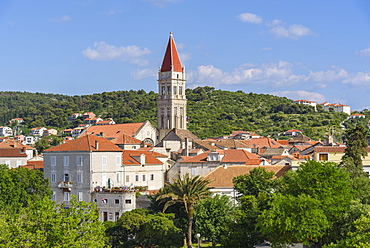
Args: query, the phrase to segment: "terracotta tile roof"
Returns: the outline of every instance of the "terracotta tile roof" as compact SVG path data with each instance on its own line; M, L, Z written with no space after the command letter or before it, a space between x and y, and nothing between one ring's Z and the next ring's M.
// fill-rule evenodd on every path
M279 155L283 154L286 149L284 148L278 147L280 148L271 148L261 149L259 154L263 155L264 156Z
M285 133L294 132L302 132L302 131L295 129L291 129L286 131L285 132Z
M116 138L109 141L113 142L115 144L132 144L139 145L143 142L142 141L131 136L124 134L120 135Z
M46 150L43 152L53 152L74 151L90 151L94 152L99 151L115 151L113 152L123 151L123 150L106 139L95 135L89 135L73 140L69 141L58 146L53 147ZM96 142L98 142L98 151L96 148Z
M130 150L124 150L122 156L122 164L127 165L140 165L138 158L142 154L146 155L145 156L145 163L146 165L155 164L153 165L164 164L154 156L153 155L151 152L144 151Z
M286 146L289 145L289 140L278 140L276 141L282 145Z
M188 130L186 130L174 128L175 129L173 129L175 133L181 140L181 141L185 141L186 137L187 138L192 141L195 140L200 139L190 131Z
M315 152L321 152L338 153L344 153L346 148L345 146L315 146L314 149ZM369 145L366 149L367 152L370 152L370 148Z
M96 134L100 135L102 132L105 138L114 138L118 137L123 134L125 134L131 136L135 135L144 124L144 122L139 122L141 123L126 123L122 124L104 125L100 125L92 126L85 131L82 135L83 136L90 134Z
M219 139L215 140L193 140L193 143L197 144L202 147L206 148L207 150L211 150L227 148L231 149L244 148L250 148L250 146L249 146L242 141L231 139Z
M295 142L299 142L303 143L304 142L308 142L313 141L312 139L308 137L301 133L299 135L295 137L290 139L289 142L291 143Z
M27 161L27 165L20 166L23 167L28 168L33 170L36 169L43 169L44 167L44 161Z
M248 164L252 163L256 165L259 165L262 161L257 155L244 150L241 150L233 149L231 150L217 150L221 155L225 155L222 158L221 163L241 163ZM183 163L202 163L207 162L207 160L208 154L212 151L207 151L207 152L194 156L188 157L182 161L180 162Z
M236 166L228 166L226 167L220 166L208 173L203 178L212 180L208 186L215 188L227 187L229 188L234 186L232 181L234 177L241 175L248 174L252 170L256 168L260 168L260 167L264 168L268 171L273 171L275 174L275 178L280 177L284 175L286 171L290 170L291 166L277 166L275 165L257 166L234 165Z
M281 160L285 158L288 158L292 160L300 160L291 155L286 155L288 156L272 156L271 159L274 160Z
M27 157L27 154L23 152L22 148L3 148L1 149L0 150L0 157Z
M172 71L182 72L182 66L177 50L175 42L171 33L169 40L165 54L162 64L161 68L161 72Z
M310 145L294 145L294 147L295 147L300 151L302 151L312 146Z
M269 148L278 148L282 146L281 144L276 141L269 138L254 138L256 139L244 140L242 141L250 147L255 148L259 147L260 148L266 147Z

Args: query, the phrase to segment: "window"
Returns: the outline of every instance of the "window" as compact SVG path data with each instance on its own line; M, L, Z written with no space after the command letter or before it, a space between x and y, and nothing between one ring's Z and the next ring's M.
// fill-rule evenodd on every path
M150 180L153 181L154 179L154 174L150 174Z
M52 191L52 200L55 201L56 199L56 192L54 191Z
M106 156L102 156L102 166L106 166L107 164L107 157Z
M82 172L77 172L77 183L82 183L83 181L83 176Z
M76 158L76 162L77 166L82 166L83 164L82 160L82 156L77 156Z
M70 192L64 192L64 201L69 202L70 200Z
M108 212L103 212L103 222L109 221L108 220Z
M161 94L164 95L165 95L165 86L162 86L161 89Z
M116 172L116 182L120 182L120 172Z
M67 173L65 174L64 175L64 180L65 182L69 182L70 181L69 174Z
M83 192L78 192L78 201L83 201Z
M319 161L328 161L328 154L326 153L324 154L319 154Z
M50 157L51 161L51 166L56 166L56 157L54 156L52 156Z
M129 182L129 175L126 175L126 182Z
M54 183L56 182L56 173L51 173L51 182Z
M108 203L108 199L101 198L101 200L103 204L107 204Z
M107 186L107 175L108 174L104 173L102 175L102 186Z
M69 166L69 157L68 156L64 156L64 166Z
M139 175L135 175L135 181L139 181Z
M115 212L115 220L117 221L119 218L119 212Z
M191 174L192 176L196 176L197 174L197 167L192 167L191 170Z
M142 177L143 181L146 181L146 175L143 175Z
M167 90L168 94L171 94L171 86L167 86Z
M115 204L119 204L120 200L119 202L119 199L115 199Z
M182 86L179 86L179 94L182 95L183 94L182 90Z
M177 86L175 86L173 87L174 93L175 94L177 94Z
M131 199L126 199L125 202L127 204L131 204Z
M120 156L116 156L116 166L120 166L121 164L121 157Z

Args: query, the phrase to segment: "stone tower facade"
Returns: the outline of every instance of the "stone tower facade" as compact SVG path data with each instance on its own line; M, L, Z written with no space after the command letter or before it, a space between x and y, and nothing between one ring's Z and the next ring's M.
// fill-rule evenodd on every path
M186 129L186 109L187 101L185 93L185 68L182 66L173 37L172 33L171 33L161 68L159 69L158 78L158 90L159 94L157 102L157 115L159 134L159 140L161 140L168 132L174 128L179 129Z

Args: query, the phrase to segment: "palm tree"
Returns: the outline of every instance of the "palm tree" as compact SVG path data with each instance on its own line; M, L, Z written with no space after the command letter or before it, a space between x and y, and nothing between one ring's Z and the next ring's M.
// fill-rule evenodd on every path
M164 192L169 192L164 194L158 195L157 200L161 200L166 201L164 205L163 212L165 212L168 207L179 202L184 205L186 212L188 220L187 233L187 244L188 248L192 248L192 230L194 211L194 207L201 199L209 197L211 193L208 186L210 180L199 177L201 176L190 177L187 172L182 179L179 174L173 183L166 184Z

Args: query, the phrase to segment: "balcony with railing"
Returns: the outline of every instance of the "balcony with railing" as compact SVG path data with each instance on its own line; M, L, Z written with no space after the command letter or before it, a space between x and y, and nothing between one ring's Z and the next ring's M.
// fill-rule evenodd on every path
M63 189L71 190L72 186L73 188L73 183L71 182L66 181L64 182L58 182L58 188Z

